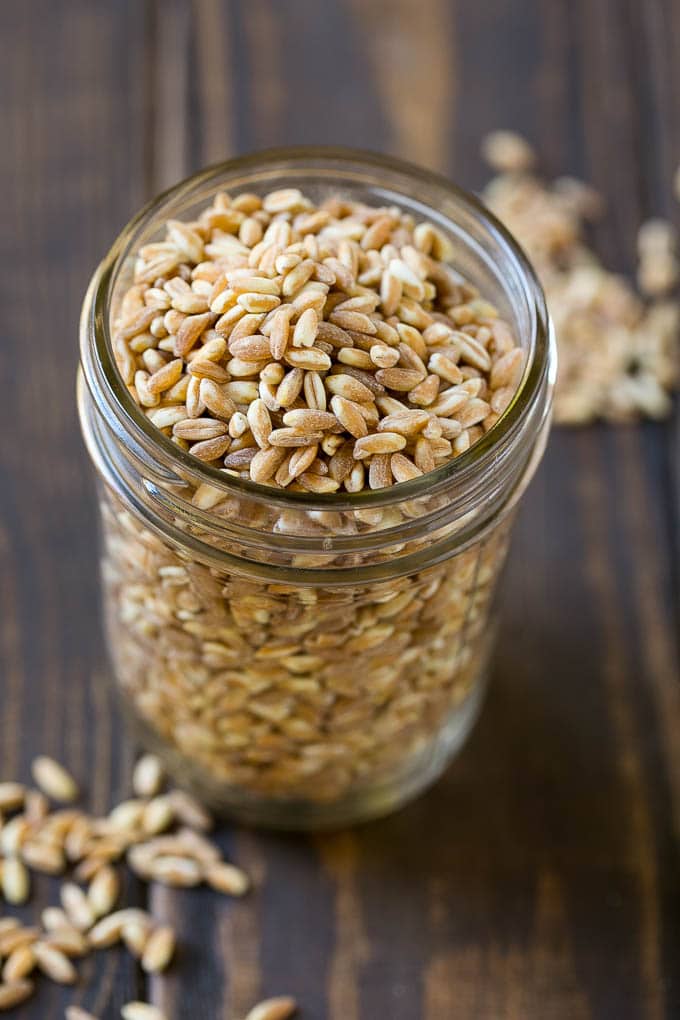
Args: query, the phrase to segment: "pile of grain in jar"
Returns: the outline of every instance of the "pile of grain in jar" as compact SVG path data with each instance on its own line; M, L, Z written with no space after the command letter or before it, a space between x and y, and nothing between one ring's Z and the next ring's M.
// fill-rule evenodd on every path
M585 226L600 215L603 203L591 187L566 176L548 184L533 172L534 153L525 140L512 132L498 131L486 137L482 152L498 175L485 187L484 199L525 247L542 282L557 334L559 370L555 399L555 417L559 423L580 424L599 418L614 422L666 417L672 409L671 394L680 382L680 307L675 292L679 277L675 229L663 220L652 220L641 226L638 238L640 296L626 279L606 269L585 242Z
M260 483L315 493L376 489L418 477L466 451L498 421L515 394L523 369L523 354L505 320L450 264L454 256L450 241L433 225L418 222L397 208L375 208L333 197L316 206L295 188L264 195L221 195L192 222L168 221L166 239L140 248L133 283L123 298L114 327L114 350L119 367L132 395L153 424L198 459Z
M461 455L489 431L514 399L524 368L524 356L506 320L455 270L453 245L432 223L418 222L398 208L375 208L333 197L316 206L296 189L285 189L263 196L221 194L191 222L168 221L165 238L138 250L132 282L113 313L113 342L118 365L131 394L153 424L182 449L221 471L286 491L344 496L416 479ZM210 799L233 808L244 796L331 802L377 784L395 783L431 751L452 714L477 704L490 643L490 597L508 545L508 517L442 564L383 581L328 584L276 583L186 558L150 530L108 489L102 497L107 628L115 672L135 711L161 740L176 768ZM260 503L254 511L240 495L190 480L182 495L205 513L279 533L320 537L391 528L402 520L402 509L360 507L340 512ZM397 555L385 542L362 554L338 554L332 566L358 566ZM289 565L305 569L329 560L297 551Z

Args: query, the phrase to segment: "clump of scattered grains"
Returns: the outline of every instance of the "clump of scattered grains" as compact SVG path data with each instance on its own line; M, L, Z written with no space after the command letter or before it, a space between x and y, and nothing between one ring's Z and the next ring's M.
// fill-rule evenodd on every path
M174 955L176 938L172 927L156 924L149 913L134 907L113 911L121 887L115 864L127 852L134 862L136 852L149 862L149 868L135 869L139 876L153 881L152 871L168 884L191 885L203 882L228 895L241 895L250 887L244 872L223 860L219 849L204 833L213 826L211 816L191 795L174 789L162 796L163 776L159 760L146 755L135 770L135 789L139 797L120 803L105 818L91 816L75 808L50 810L48 802L27 814L37 792L15 783L0 783L0 790L5 790L5 807L0 818L0 892L8 903L24 902L30 891L28 868L56 873L39 854L25 853L29 847L49 847L59 858L62 871L68 862L78 878L85 863L87 892L72 880L63 881L60 888L62 907L48 906L41 913L42 928L25 926L14 917L0 917L0 1011L8 1010L26 1000L35 989L31 977L38 973L60 984L72 985L78 977L72 960L123 942L148 973L157 973L168 967ZM163 827L175 831L150 839L144 825L146 810L162 800L165 804ZM152 1006L134 1002L125 1007L127 1017L154 1018L160 1015ZM57 799L53 775L69 774L51 758L44 787ZM92 1020L90 1014L74 1005L66 1010L67 1020ZM46 767L40 764L34 774L44 780ZM61 796L66 784L57 782Z
M602 212L600 197L584 183L566 177L549 184L529 171L534 161L526 142L508 141L505 132L496 132L483 143L483 152L492 167L501 173L485 187L485 200L526 249L541 279L556 329L559 367L555 401L555 420L568 424L584 423L599 418L614 422L634 420L641 417L662 418L671 411L671 394L680 381L680 305L669 293L677 286L679 273L675 233L671 225L658 219L640 227L638 283L646 302L624 278L606 269L585 242L585 226Z
M260 483L311 493L357 492L361 487L381 488L415 477L461 454L496 423L517 389L523 368L520 348L516 368L502 387L495 385L494 366L517 343L496 310L450 265L455 253L448 239L432 224L419 223L395 207L376 208L332 197L317 207L295 188L251 198L250 218L239 207L239 199L222 194L191 223L168 222L166 240L139 249L133 283L123 298L115 324L114 352L131 394L153 424L198 459ZM507 166L525 166L529 149L517 136L503 135L493 141L494 158ZM420 426L394 439L381 425L390 410L420 410ZM457 386L467 379L478 383L474 394ZM401 452L395 474L386 455ZM334 458L340 446L345 450L342 470ZM418 443L429 443L425 453L416 460ZM259 230L241 229L254 216ZM443 432L454 432L460 441L453 445Z

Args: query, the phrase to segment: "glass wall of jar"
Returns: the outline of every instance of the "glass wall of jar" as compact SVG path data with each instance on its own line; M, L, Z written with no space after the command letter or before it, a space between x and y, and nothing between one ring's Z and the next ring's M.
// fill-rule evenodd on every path
M172 772L218 810L257 824L293 828L339 825L385 813L416 794L438 776L470 731L481 701L494 629L493 595L506 552L514 510L542 454L548 432L555 367L554 342L540 287L521 251L494 218L472 198L436 176L390 159L342 150L278 150L232 161L197 175L156 199L126 228L94 275L83 307L78 398L84 436L97 471L103 547L102 568L106 633L116 686L143 742L162 754ZM193 215L222 190L261 193L297 186L314 200L338 194L372 205L395 205L445 232L455 247L455 267L500 309L525 351L525 369L514 399L496 424L464 454L429 473L386 489L318 495L260 485L201 463L156 429L129 395L113 359L111 322L132 275L135 251L159 236L166 221Z

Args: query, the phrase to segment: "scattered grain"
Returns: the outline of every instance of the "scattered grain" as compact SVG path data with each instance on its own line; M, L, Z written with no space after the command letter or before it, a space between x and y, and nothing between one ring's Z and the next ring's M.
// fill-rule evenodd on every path
M294 1015L297 1009L297 1003L292 997L277 997L264 1000L250 1010L245 1020L286 1020Z
M75 801L79 795L78 787L75 781L65 768L53 759L47 756L40 756L34 759L32 766L32 772L35 782L45 795L56 801L67 803Z
M141 959L142 968L149 973L161 972L167 968L175 952L175 937L173 929L168 926L158 928L150 934L146 942Z

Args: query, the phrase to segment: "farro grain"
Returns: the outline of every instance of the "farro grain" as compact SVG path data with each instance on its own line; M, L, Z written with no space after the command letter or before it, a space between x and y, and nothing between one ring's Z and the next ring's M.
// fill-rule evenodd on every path
M148 937L141 959L142 969L148 973L156 973L165 970L170 963L174 954L176 941L173 929L168 926L163 926L154 930Z
M60 897L63 908L73 926L80 931L87 931L94 925L96 918L92 907L86 895L81 888L72 882L66 882L61 886Z
M89 943L86 937L79 931L69 924L64 927L57 928L49 932L42 940L47 945L57 949L65 955L69 957L79 957L85 955L89 950Z
M286 427L273 430L269 436L269 442L272 446L279 447L301 447L319 444L323 437L323 433L319 431L303 433L294 428Z
M301 368L295 368L287 372L279 386L276 392L276 400L281 407L287 408L294 404L302 389L304 381L304 374Z
M243 470L249 467L258 452L258 446L247 446L230 453L224 459L224 463L225 467L234 470Z
M192 796L184 790L174 789L168 795L176 818L184 825L202 832L210 832L214 825L213 819L206 809Z
M108 827L111 832L116 833L125 832L136 829L140 827L143 815L147 804L143 798L130 798L119 803L112 809L108 816Z
M157 1007L138 1001L134 1001L124 1005L121 1009L121 1017L125 1020L167 1020L166 1015Z
M142 910L134 908L127 908L115 912L97 922L88 933L89 942L95 948L108 948L120 940L123 929L130 924L139 924L150 928L152 922L150 916Z
M179 422L173 426L173 434L178 437L192 441L198 441L209 440L224 436L228 430L226 424L221 421L217 421L211 418L193 418Z
M247 417L251 432L258 446L263 449L269 446L269 438L273 427L269 411L264 403L261 399L257 399L250 404L248 408Z
M2 981L7 984L11 984L21 981L30 975L36 964L36 959L33 947L30 945L24 945L16 949L9 955L4 964L2 970Z
M8 781L0 783L0 811L7 812L17 810L23 807L26 792L26 788L22 783Z
M139 922L130 922L123 927L121 933L122 940L132 955L139 959L142 957L149 938L150 926Z
M267 999L261 1002L251 1009L245 1020L286 1020L294 1015L297 1009L297 1002L291 997L286 996Z
M150 862L148 872L150 879L169 886L181 888L199 885L203 878L202 868L192 858L169 855L156 857Z
M429 374L423 381L419 383L408 392L408 398L411 404L418 406L429 407L436 401L439 392L440 384L440 379L438 375L434 374Z
M229 342L229 350L232 356L240 359L246 362L258 362L264 360L269 360L272 356L271 352L270 339L260 334L253 334L234 339L233 334Z
M104 866L98 871L90 885L87 895L94 913L98 918L111 912L118 897L119 891L119 881L115 870L109 866Z
M37 785L46 795L54 800L66 803L75 801L80 794L76 783L67 770L53 759L46 756L39 756L32 762L32 775Z
M61 874L64 870L66 865L65 855L62 848L47 842L35 840L26 840L21 847L21 856L25 864L31 869L53 875Z
M220 384L228 384L231 386L236 385L230 383L230 376L226 369L208 359L200 358L195 358L189 364L189 371L192 376L201 379L208 378ZM236 403L240 402L235 396ZM231 394L228 388L227 393Z
M0 937L0 956L6 957L12 954L15 950L24 945L32 944L36 941L40 934L39 930L34 927L24 927L20 925L6 930Z
M400 482L407 481L420 476L422 472L409 458L398 452L394 452L390 459L390 468L395 481Z
M30 880L28 871L22 861L15 857L8 857L2 863L1 882L2 894L7 902L14 905L19 905L25 903L30 893Z
M293 349L289 347L283 356L286 363L292 367L314 372L326 371L330 369L332 364L329 355L318 347Z
M23 980L7 984L0 984L0 1010L9 1010L19 1005L24 1002L33 994L34 986L32 982L28 980Z
M297 476L297 481L302 488L310 492L322 494L326 494L336 492L340 485L334 479L308 471L302 473Z
M77 978L77 973L69 958L57 948L44 942L37 941L32 948L37 965L42 972L52 980L61 984L73 984Z
M41 914L41 922L46 931L56 930L62 928L66 928L70 926L70 921L65 912L61 908L55 907L46 907Z
M304 433L309 432L323 431L336 428L339 424L335 415L331 413L314 409L303 408L285 412L282 419L284 425L298 430Z
M374 399L373 391L362 382L354 377L350 372L345 369L342 373L327 376L325 380L325 386L331 393L359 403L369 402Z
M145 834L151 836L156 835L164 831L171 826L174 820L174 812L170 801L167 796L160 795L152 798L147 805L144 810L141 821L141 828Z
M357 439L354 445L354 457L358 460L364 459L375 454L389 454L405 448L406 440L404 436L396 432L385 432L370 435Z
M247 875L240 869L225 862L219 861L205 865L205 880L214 890L233 896L242 896L250 889L250 881Z

